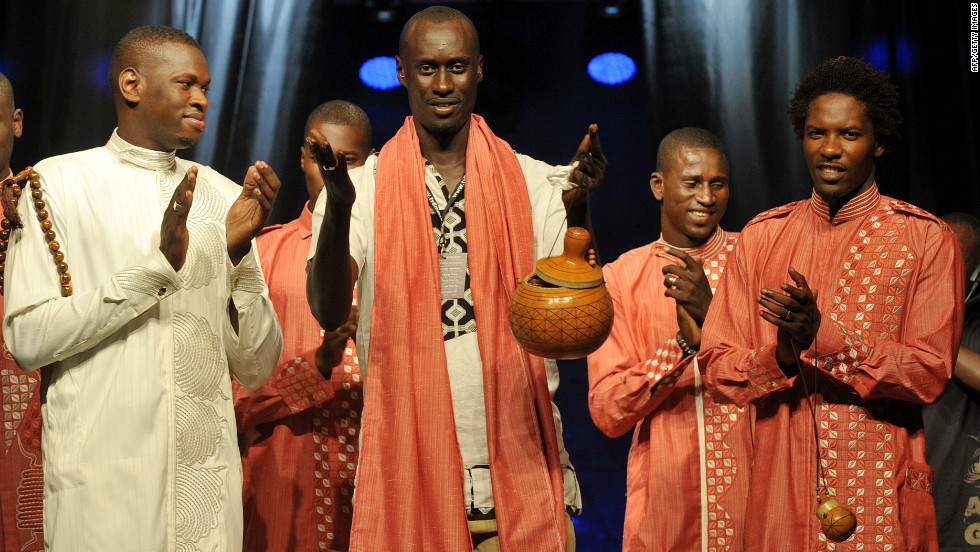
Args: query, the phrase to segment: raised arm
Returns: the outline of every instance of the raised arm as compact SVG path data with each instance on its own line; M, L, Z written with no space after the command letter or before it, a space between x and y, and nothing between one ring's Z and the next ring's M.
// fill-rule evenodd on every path
M265 382L274 369L281 355L283 343L281 329L268 294L254 245L254 239L265 225L280 187L280 181L272 168L264 161L257 161L247 172L240 194L230 207L226 217L226 237L228 256L228 269L231 299L227 308L232 331L224 332L224 346L231 374L245 387L253 389Z
M321 195L326 198L317 202L325 205L316 243L316 251L308 265L307 284L307 295L312 313L323 329L329 332L334 331L348 320L354 283L356 279L357 265L351 257L349 240L351 212L355 198L355 190L347 171L345 156L335 155L327 141L318 130L313 129L307 141L309 148L317 162L325 186Z
M597 124L591 124L577 149L570 164L577 164L571 173L569 179L576 187L566 191L561 195L566 209L568 227L577 226L592 231L588 213L588 198L600 185L608 166L608 162L603 152L599 138Z

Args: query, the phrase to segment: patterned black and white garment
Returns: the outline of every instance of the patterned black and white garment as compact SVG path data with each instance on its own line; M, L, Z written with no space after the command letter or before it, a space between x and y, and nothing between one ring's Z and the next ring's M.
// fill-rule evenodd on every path
M467 241L464 192L465 184L465 175L451 195L445 182L434 166L426 160L426 170L433 176L439 184L447 204L445 211L440 212L430 192L426 189L435 239L440 253L467 253ZM468 261L467 261L463 298L444 300L442 304L442 320L444 340L449 340L476 331L476 322Z

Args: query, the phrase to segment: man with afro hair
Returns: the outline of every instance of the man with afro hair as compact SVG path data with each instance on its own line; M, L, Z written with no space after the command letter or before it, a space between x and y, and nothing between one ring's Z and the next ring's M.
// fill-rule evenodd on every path
M813 182L812 197L761 213L745 227L707 316L698 363L704 368L706 384L716 400L755 409L755 453L750 477L744 549L758 551L782 550L809 551L835 549L827 539L846 540L849 550L937 550L932 469L926 464L920 405L934 401L942 392L954 366L962 322L963 268L955 237L944 222L913 205L878 194L874 170L901 121L895 87L875 67L854 58L827 60L802 78L789 107L790 118L803 143L804 157ZM823 533L816 511L828 494L856 516L856 530Z

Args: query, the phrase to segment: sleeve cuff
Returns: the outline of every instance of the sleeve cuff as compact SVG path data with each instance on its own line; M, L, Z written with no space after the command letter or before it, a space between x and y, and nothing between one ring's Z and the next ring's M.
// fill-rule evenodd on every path
M772 344L761 348L753 350L740 368L748 376L747 381L758 396L764 396L776 391L791 388L791 378L787 378L776 361L776 345Z
M811 347L810 352L811 356L816 356L818 366L834 378L846 383L852 383L851 380L858 367L868 355L869 347L859 335L849 330L835 321L830 319L829 323L823 323L819 329L815 341L815 347Z
M577 161L570 165L555 166L551 172L546 177L551 186L559 188L563 191L571 190L577 186L569 180L572 172L577 166L578 162Z
M276 387L285 404L294 412L303 410L324 402L333 396L333 387L329 380L325 379L316 367L315 360L316 349L312 349L284 363L276 373Z
M123 270L115 274L113 278L123 294L137 312L142 312L156 304L163 299L177 292L183 285L180 277L160 250L156 254L146 259L145 266L134 266Z
M653 357L647 360L639 369L646 371L646 378L652 391L657 389L661 382L666 382L665 385L672 385L680 376L683 370L677 370L678 366L684 365L685 356L679 351L675 341L672 338L665 349L661 349L659 358Z
M226 262L228 278L228 284L235 306L240 310L248 307L251 302L266 291L267 287L255 256L256 248L254 244L236 267L232 265L230 259L226 257Z

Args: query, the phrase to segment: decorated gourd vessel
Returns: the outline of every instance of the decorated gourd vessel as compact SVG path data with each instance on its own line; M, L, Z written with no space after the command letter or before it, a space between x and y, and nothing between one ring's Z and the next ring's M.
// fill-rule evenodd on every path
M571 227L565 233L563 254L537 260L534 273L518 281L518 287L513 296L509 311L509 323L511 331L519 345L531 354L552 359L568 359L584 357L599 348L608 336L613 323L614 313L612 301L604 284L601 267L597 263L594 250L588 248L590 237L588 230L578 227Z

